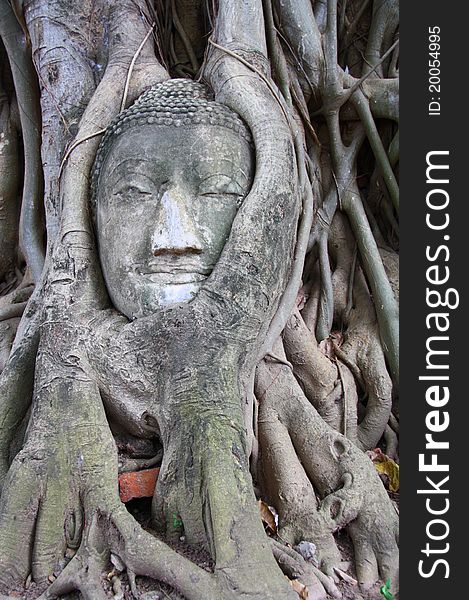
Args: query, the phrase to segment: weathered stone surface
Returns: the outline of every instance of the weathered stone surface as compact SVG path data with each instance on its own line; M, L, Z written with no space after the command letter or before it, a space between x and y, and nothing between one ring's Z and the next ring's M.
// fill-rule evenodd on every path
M160 307L192 300L213 269L229 236L232 223L238 209L251 186L253 174L253 157L248 131L235 113L210 99L200 84L182 80L162 84L142 95L133 106L122 114L105 137L98 153L93 180L93 193L100 258L108 290L116 308L131 319L152 314Z

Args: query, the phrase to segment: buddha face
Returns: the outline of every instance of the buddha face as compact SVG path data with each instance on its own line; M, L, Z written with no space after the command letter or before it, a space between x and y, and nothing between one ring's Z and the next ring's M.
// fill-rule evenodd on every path
M217 125L200 124L188 127L145 125L129 129L114 142L101 169L97 198L97 234L101 264L108 290L115 307L131 319L151 314L161 307L192 300L215 266L229 235L234 217L252 182L253 160L251 147L243 138L230 129Z

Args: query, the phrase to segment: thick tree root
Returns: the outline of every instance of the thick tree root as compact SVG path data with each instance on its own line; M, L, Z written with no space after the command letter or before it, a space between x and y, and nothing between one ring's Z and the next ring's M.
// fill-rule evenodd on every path
M46 581L51 574L57 571L57 566L67 547L79 546L76 554L43 597L55 597L77 588L87 600L106 598L99 582L101 573L108 562L110 552L116 553L133 574L150 576L172 586L188 598L198 600L224 597L213 577L143 530L119 501L117 490L117 454L102 411L100 422L87 425L83 423L77 453L72 448L66 449L50 440L40 449L27 448L16 457L5 484L0 506L0 586L7 590L24 581L31 571L34 581ZM66 468L66 464L74 469L74 474ZM69 488L73 494L66 495Z
M113 512L105 514L100 511L95 511L84 532L80 547L74 557L44 594L44 598L55 598L73 590L79 590L86 600L105 599L106 595L100 582L102 572L109 563L109 558L111 551L126 568L131 579L138 575L150 577L166 583L188 598L198 600L225 597L212 576L176 552L144 530L136 523L123 506L116 506Z
M169 516L181 514L188 533L203 530L216 563L214 575L209 574L143 530L120 503L117 486L117 450L109 428L97 386L87 376L74 357L73 331L62 332L63 338L51 335L54 326L49 324L38 351L35 400L26 445L15 458L7 476L0 504L0 585L5 591L26 580L30 572L34 581L44 582L53 574L68 548L78 548L76 554L44 596L51 597L78 588L86 599L104 598L99 581L99 576L111 552L117 555L132 573L151 577L168 584L190 600L211 600L260 597L294 599L296 594L278 569L258 514L246 459L242 432L228 419L204 413L198 424L184 418L185 427L173 439L180 449L180 457L188 451L193 461L182 460L185 472L171 473L166 461L172 456L170 443L163 464L161 482L166 486ZM171 494L172 481L184 496ZM201 507L201 514L193 510Z
M334 217L330 230L329 250L334 267L331 279L333 294L334 324L343 330L334 340L334 334L319 346L313 333L316 329L320 302L320 286L313 284L309 298L302 312L294 312L284 332L284 343L287 356L293 365L294 373L307 397L328 424L345 435L359 447L366 450L376 447L385 430L390 415L392 402L392 381L387 369L376 313L364 274L357 265L355 239L345 216L338 211ZM357 386L365 393L367 401L363 417L357 423ZM385 253L391 283L395 278L394 253Z
M74 371L72 380L62 378L48 362L52 356L57 360L58 343L53 347L43 344L39 350L38 365L43 376L35 378L37 389L26 446L15 458L6 479L0 503L0 586L7 590L25 581L30 572L34 581L43 582L55 571L67 548L80 548L48 594L58 593L71 588L80 589L86 598L101 598L98 583L100 573L110 551L117 553L134 573L156 578L173 586L189 598L208 599L224 596L213 594L218 584L208 574L144 531L120 503L117 485L117 452L97 388L79 369Z
M294 549L273 539L272 540L272 550L278 564L286 576L292 579L299 579L308 589L308 596L309 600L321 600L327 597L340 598L341 594L331 577L325 575L322 571L312 564L308 562Z
M288 367L264 362L257 369L256 390L259 400L259 432L262 462L270 501L279 511L280 535L295 544L301 539L313 541L317 546L322 569L329 573L339 566L339 554L330 541L334 531L347 526L354 545L357 576L362 589L368 589L380 577L384 580L390 577L394 582L397 572L397 517L385 490L371 462L354 444L328 426L308 402ZM318 503L315 499L314 491L322 500Z
M245 435L235 424L235 420L222 415L222 407L202 410L203 403L201 399L197 409L203 416L192 414L191 418L184 408L184 418L180 419L173 414L173 427L167 445L153 503L153 515L160 529L168 536L178 536L183 533L189 543L202 544L209 550L215 561L214 575L226 597L288 598L292 593L276 566L268 540L263 531L254 495L245 452Z

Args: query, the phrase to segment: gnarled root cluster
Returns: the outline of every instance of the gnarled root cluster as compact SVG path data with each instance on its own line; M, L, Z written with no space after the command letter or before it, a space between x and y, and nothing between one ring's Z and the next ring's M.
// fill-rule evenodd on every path
M325 574L334 575L334 567L339 568L341 559L332 533L346 526L354 546L357 576L361 586L366 589L375 583L378 577L395 581L398 564L397 551L398 517L368 457L348 439L328 425L306 398L288 365L266 359L257 367L256 392L259 403L259 438L261 449L261 477L269 499L279 511L279 535L294 545L303 540L314 541L318 550L318 561ZM281 344L277 344L277 352L281 353Z
M49 381L43 381L33 409L30 434L24 447L16 456L5 480L0 506L0 549L1 585L8 591L31 575L34 581L43 582L63 568L64 556L73 557L46 592L44 597L57 597L74 589L80 590L84 598L91 600L107 597L100 583L102 570L109 564L109 552L116 554L132 574L150 576L173 586L189 598L216 598L216 584L203 569L197 567L141 528L120 502L117 487L117 451L96 386L84 375L66 380L49 368ZM44 367L51 349L41 347L39 355L39 366Z

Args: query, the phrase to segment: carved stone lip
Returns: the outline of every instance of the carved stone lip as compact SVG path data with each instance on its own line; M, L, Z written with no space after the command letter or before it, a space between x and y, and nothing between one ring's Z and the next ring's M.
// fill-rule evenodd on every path
M146 265L137 265L136 272L141 275L156 276L161 276L161 279L168 280L173 279L185 279L190 277L192 281L199 281L204 279L213 271L213 266L205 265L197 262L179 258L175 260L152 259Z
M199 283L203 281L207 278L207 275L193 272L163 272L141 272L140 274L147 279L162 286L163 285L179 285L184 284Z

